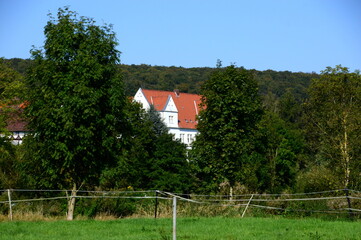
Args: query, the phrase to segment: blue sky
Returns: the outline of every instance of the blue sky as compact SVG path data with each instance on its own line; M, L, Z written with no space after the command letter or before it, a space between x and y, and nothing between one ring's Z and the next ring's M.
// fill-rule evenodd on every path
M32 46L41 47L44 41L43 29L49 19L48 13L56 14L59 7L69 6L81 16L91 17L100 25L113 23L113 29L117 36L119 43L118 49L122 52L121 61L125 64L144 64L166 66L199 67L215 67L218 58L222 61L224 66L232 63L249 69L303 72L319 72L329 66L340 64L350 68L350 70L361 69L361 1L356 0L200 0L32 0L0 0L0 57L11 58L30 58L30 50Z

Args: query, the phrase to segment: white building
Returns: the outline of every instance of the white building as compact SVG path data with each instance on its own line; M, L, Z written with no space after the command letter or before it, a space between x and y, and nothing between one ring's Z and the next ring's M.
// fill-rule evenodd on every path
M196 94L182 93L176 90L173 92L169 91L151 90L142 89L140 88L134 96L134 100L142 104L143 108L147 111L152 104L159 113L161 117L168 128L170 133L174 135L175 138L186 144L190 147L190 144L194 141L195 137L198 132L196 128L197 122L196 117L200 111L199 105L201 101L201 96Z
M10 106L12 109L6 120L6 129L10 134L11 143L15 145L17 145L21 144L25 135L28 134L27 123L24 119L23 116L23 111L26 106L23 102L22 104L18 105ZM5 114L2 112L3 110L0 105L0 114ZM4 134L0 132L0 136L4 136Z

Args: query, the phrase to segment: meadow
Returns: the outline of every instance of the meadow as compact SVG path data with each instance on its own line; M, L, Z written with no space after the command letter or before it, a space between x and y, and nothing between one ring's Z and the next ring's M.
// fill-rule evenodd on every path
M258 217L236 218L226 218L222 217L204 218L177 218L177 239L196 240L216 240L261 239L361 239L361 221L353 221L339 220L331 221L313 218L292 219L283 217L257 218ZM123 218L125 219L109 220L104 221L98 220L50 221L8 221L0 223L0 240L38 240L49 239L56 240L60 239L75 240L90 240L94 239L110 240L114 239L135 240L147 239L148 240L163 240L172 239L172 218L161 218L157 219L147 218Z

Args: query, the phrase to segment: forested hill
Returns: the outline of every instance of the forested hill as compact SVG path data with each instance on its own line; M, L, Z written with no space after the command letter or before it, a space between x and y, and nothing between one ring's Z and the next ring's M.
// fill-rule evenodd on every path
M178 89L182 92L195 93L200 93L200 89L203 82L208 79L212 72L217 69L205 67L199 68L193 68L154 66L142 64L143 65L127 65L121 64L119 67L123 74L123 78L125 86L125 91L128 96L133 96L139 87L147 89L170 90ZM259 90L261 95L265 95L272 94L276 97L281 97L286 91L291 91L295 98L300 100L306 97L306 90L312 78L317 78L319 74L313 73L309 73L282 71L282 72L270 70L260 71L252 69L253 70L248 70L252 73L259 84ZM5 60L9 65L11 67L20 73L25 74L27 67L31 64L31 60L27 60L16 58Z

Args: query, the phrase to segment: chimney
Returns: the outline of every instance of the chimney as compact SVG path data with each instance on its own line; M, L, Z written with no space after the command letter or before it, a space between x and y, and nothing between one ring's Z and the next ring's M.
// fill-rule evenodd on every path
M174 93L175 93L178 98L180 94L179 89L174 89Z

